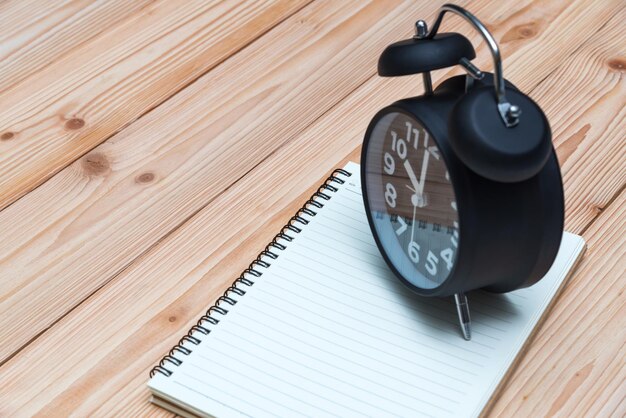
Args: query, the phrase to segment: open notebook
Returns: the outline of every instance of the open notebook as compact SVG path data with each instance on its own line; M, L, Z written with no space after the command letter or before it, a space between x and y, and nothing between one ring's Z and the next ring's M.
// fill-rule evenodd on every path
M486 407L583 252L585 245L582 238L566 232L555 263L545 278L533 287L500 296L478 291L469 294L473 333L472 341L465 341L461 336L453 300L426 298L412 294L388 270L376 247L368 226L361 195L358 164L348 163L343 174L339 169L298 214L263 254L236 283L236 288L207 312L199 328L192 330L153 371L149 386L154 402L183 416L252 417L280 416L401 417L447 417L478 416Z

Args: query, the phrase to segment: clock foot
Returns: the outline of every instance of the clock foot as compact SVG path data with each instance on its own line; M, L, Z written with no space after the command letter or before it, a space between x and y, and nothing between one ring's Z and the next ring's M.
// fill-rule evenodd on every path
M458 316L462 331L464 339L468 341L471 340L471 324L469 308L467 297L464 293L458 293L454 295Z

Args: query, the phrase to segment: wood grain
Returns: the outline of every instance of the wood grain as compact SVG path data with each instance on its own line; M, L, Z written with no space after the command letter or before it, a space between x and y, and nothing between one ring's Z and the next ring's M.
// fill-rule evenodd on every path
M364 127L376 109L421 87L416 79L383 80L372 77L304 130L292 130L289 138L266 154L249 172L241 171L240 181L219 183L220 170L203 176L199 182L145 217L161 227L166 217L159 213L209 184L219 191L206 206L0 368L0 382L6 383L0 397L0 415L108 415L165 414L147 402L147 371L247 264L302 202L323 176L349 154L356 158ZM623 150L623 76L614 60L624 56L619 44L621 16L610 21L592 38L584 29L599 26L620 8L619 1L598 5L581 0L568 5L552 2L496 6L487 2L472 4L472 10L488 22L503 44L506 76L523 89L532 89L532 95L546 109L555 131L555 143L564 169L568 209L568 229L584 231L590 245L589 254L492 412L496 415L624 415L623 329L624 245L624 194L616 194L623 186L623 160L613 158ZM129 182L151 171L155 176L147 184L157 179L164 163L154 164L159 170L145 171L144 165L151 166L145 145L114 148L128 138L138 141L141 133L152 134L167 126L155 123L151 129L134 124L103 147L108 161L124 161L118 166L104 164L96 157L61 173L59 182L8 218L1 231L26 217L8 237L15 243L3 248L8 254L16 248L44 256L74 233L76 245L69 251L56 253L61 258L79 257L80 261L56 272L64 280L90 269L101 268L103 255L81 256L75 248L95 242L105 255L141 236L137 233L107 246L117 228L136 228L136 223L119 224L111 221L143 200L161 201L165 192L194 181L184 177L172 182L172 187L141 195L137 200L123 190L127 183L107 180L120 169ZM20 278L23 267L37 260L36 255L6 259L11 272ZM191 112L193 99L187 96L164 114ZM93 200L61 193L76 187L97 195ZM181 150L163 141L157 151L174 156ZM31 226L32 220L49 213L54 219L48 224ZM96 173L81 184L85 167ZM31 243L61 224L36 246ZM19 233L31 234L24 242L12 236ZM168 122L185 127L183 118ZM479 62L487 63L483 48ZM179 160L170 158L167 163L174 166ZM238 100L229 95L222 103ZM227 158L215 164L232 164ZM99 276L82 276L85 282ZM27 211L38 204L45 208ZM46 289L52 293L57 283ZM358 54L373 54L368 49Z
M6 231L6 238L0 245L0 362L63 315L114 276L130 262L189 217L349 93L373 75L377 55L365 53L370 48L382 48L397 36L391 23L411 27L406 4L393 0L367 2L355 1L349 2L314 3L206 75L172 99L82 158L40 187L0 213L0 230Z
M67 26L67 33L41 41L28 29L30 39L23 39L22 31L15 29L11 38L5 40L9 61L2 72L5 83L0 90L0 185L0 209L5 207L44 181L52 175L157 105L300 8L311 0L275 1L232 0L223 2L183 1L162 1L144 5L138 1L128 8L135 13L123 14L124 4L112 3L101 8L94 3L80 11L80 3L57 7L58 17L34 20L33 25L41 25L44 32L51 18L60 27ZM22 47L24 42L29 48L14 58L11 46ZM25 60L34 63L33 68L20 73ZM18 5L19 10L6 15L25 13L36 5L24 10ZM97 34L90 39L92 26Z
M5 91L51 64L80 45L86 43L103 32L110 30L126 19L141 12L141 9L153 2L152 0L131 1L127 0L101 1L79 0L81 1L15 0L0 3L0 75L0 91Z

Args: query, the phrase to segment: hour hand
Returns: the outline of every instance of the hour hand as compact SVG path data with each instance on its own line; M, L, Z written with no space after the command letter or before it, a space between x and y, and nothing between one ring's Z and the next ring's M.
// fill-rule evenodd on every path
M416 192L417 194L421 189L420 184L412 168L408 159L404 160L404 167L407 173L412 184L413 188Z
M405 160L404 163L405 168L411 180L413 187L406 185L406 187L414 193L411 197L411 202L414 207L418 207L423 208L427 203L425 197L421 191L420 184L417 180L412 168L408 162L408 160Z

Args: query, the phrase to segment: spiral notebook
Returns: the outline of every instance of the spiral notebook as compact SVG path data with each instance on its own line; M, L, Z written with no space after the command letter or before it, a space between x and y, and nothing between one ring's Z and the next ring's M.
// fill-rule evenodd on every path
M480 291L469 293L473 332L472 341L464 341L459 331L455 308L452 299L423 298L411 293L388 270L376 247L368 226L361 195L358 164L350 163L344 169L336 170L250 266L153 370L149 384L153 402L183 416L250 417L371 417L474 417L484 412L583 252L586 245L581 237L565 232L557 259L546 277L534 286L504 295L494 295Z

